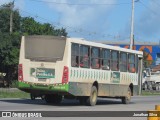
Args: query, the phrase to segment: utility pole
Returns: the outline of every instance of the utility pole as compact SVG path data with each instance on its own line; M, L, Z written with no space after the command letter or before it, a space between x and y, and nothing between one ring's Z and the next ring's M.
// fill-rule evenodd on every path
M131 28L130 41L130 49L134 48L133 47L134 33L134 0L132 0L132 11L131 24Z
M10 35L13 31L13 11L14 5L14 1L13 1L10 6L10 11L11 9L10 16Z

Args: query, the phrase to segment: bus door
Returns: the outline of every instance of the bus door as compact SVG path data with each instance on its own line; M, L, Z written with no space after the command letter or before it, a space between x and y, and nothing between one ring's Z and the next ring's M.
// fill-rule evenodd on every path
M143 65L143 61L142 57L144 56L139 56L138 54L137 59L138 64L137 62L138 67L137 65L138 73L138 94L140 95L141 94L142 86L142 73Z

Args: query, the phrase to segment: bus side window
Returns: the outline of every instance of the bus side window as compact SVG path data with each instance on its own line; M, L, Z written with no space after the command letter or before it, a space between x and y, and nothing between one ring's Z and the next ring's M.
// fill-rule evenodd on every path
M89 58L87 54L83 56L82 56L80 60L80 67L88 67L88 64Z
M100 67L100 49L98 48L92 47L91 52L91 67L94 69L99 69Z
M102 69L107 70L111 69L110 68L110 50L106 49L102 49L101 55L102 61Z
M79 45L74 43L72 43L71 52L71 66L74 67L78 67L79 65Z
M121 52L120 55L120 71L123 72L127 72L127 53Z
M81 45L80 50L80 67L87 68L91 67L89 66L90 64L90 57L89 56L90 50L89 46L87 46Z
M112 51L111 54L111 69L114 71L118 71L119 69L119 55L118 51Z
M128 71L132 73L135 73L136 72L135 65L135 55L133 54L129 54L128 65Z
M78 61L79 56L72 56L71 62L72 61L71 63L72 67L78 67L78 65L79 59Z

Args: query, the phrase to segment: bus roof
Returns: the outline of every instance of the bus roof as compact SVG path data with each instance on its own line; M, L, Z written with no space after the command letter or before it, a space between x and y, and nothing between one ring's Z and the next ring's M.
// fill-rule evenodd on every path
M142 55L143 55L143 52L142 51L132 50L124 48L118 46L114 46L101 43L94 42L85 40L86 39L74 38L67 38L67 40L69 40L71 42L79 44L87 45L95 47L107 48L108 49L120 51L131 53Z

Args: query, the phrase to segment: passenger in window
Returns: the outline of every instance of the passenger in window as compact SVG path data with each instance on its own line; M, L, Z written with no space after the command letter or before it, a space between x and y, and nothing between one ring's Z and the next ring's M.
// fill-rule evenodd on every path
M102 69L110 69L109 64L109 59L108 61L106 60L102 60Z
M117 62L113 62L113 69L116 71L118 71L118 63Z
M87 54L83 56L81 60L80 66L83 67L88 67L88 62L89 58Z
M134 72L136 71L134 65L130 64L128 64L128 68L129 72L135 73Z
M92 63L91 61L92 65L92 69L93 68L97 69L100 68L99 59L94 59L96 58L92 59Z
M134 73L135 73L135 69L136 68L132 67L131 72Z
M97 59L95 59L96 64L95 68L98 68L96 69L100 68L99 60Z

